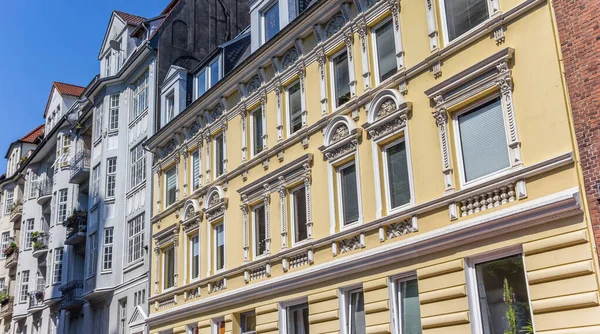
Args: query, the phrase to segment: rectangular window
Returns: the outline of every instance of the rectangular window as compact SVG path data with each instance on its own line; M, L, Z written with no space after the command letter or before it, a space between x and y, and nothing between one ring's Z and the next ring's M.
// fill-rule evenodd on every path
M256 316L255 312L248 312L240 315L240 333L243 334L255 334L256 332Z
M199 97L203 95L207 90L207 85L206 70L203 70L197 77L197 97Z
M195 279L199 278L200 270L200 254L199 235L195 235L190 238L190 276L191 279Z
M113 254L114 231L113 227L104 229L104 234L103 257L103 265L102 270L107 271L112 270Z
M212 329L212 333L215 334L225 334L226 327L225 322L223 318L218 318L220 319L215 319L213 320Z
M37 173L37 172L32 170L30 173L30 182L28 182L29 188L29 198L32 199L37 197L38 191L37 193L38 187L38 183L39 177Z
M175 100L174 93L170 93L166 98L166 121L168 122L175 118Z
M110 97L109 123L109 131L114 131L118 130L119 122L119 101L120 97L118 93L116 94L112 94Z
M199 150L196 150L192 155L192 184L193 190L195 190L199 188L201 184L201 172L200 168L201 168L200 154Z
M215 173L216 177L217 177L221 176L224 172L224 147L223 134L219 134L221 135L216 136L214 140L214 148L215 152L214 154L215 160L214 165L215 163Z
M127 253L128 263L131 263L142 258L143 254L144 240L144 215L142 214L133 219L128 222L128 242Z
M5 278L0 278L0 292L6 294L8 293L8 287L7 287L5 282Z
M510 162L504 122L504 118L500 98L495 99L477 106L463 114L459 115L457 120L459 133L461 154L464 170L463 168L465 182L469 182L506 168L510 167Z
M29 286L29 271L23 271L21 274L21 280L19 298L20 303L22 303L27 302L28 298Z
M133 188L145 181L146 173L146 156L142 144L139 144L131 150L130 154L131 158L130 173L130 187Z
M220 64L219 59L218 57L217 59L213 60L209 66L210 70L210 87L212 87L217 84L220 79L220 74L219 67L220 69L219 62Z
M111 198L115 196L116 183L117 167L117 158L115 157L116 158L111 158L107 159L106 183L106 196L107 198Z
M309 334L308 307L308 303L299 304L286 307L284 313L284 325L286 330L286 334Z
M273 5L264 11L262 15L263 17L263 44L269 40L278 33L280 29L279 8L279 3L277 0Z
M338 196L340 199L340 207L342 222L343 226L357 222L359 218L359 208L358 193L357 180L356 167L354 163L338 168Z
M219 223L213 227L214 241L214 251L215 253L214 257L215 265L214 267L216 271L221 270L225 267L225 252L224 227L223 223Z
M90 277L96 274L96 270L97 266L96 267L97 257L97 245L98 241L97 237L97 233L94 233L89 236L90 243L89 241L88 258L89 262L88 263L88 277Z
M94 127L94 140L98 140L102 138L102 131L103 109L103 104L99 103L96 109Z
M62 279L63 259L63 248L56 248L54 251L53 272L53 284L57 284L61 283Z
M131 116L130 121L134 120L146 110L148 106L148 73L147 71L134 83L133 94L133 107Z
M306 190L304 186L296 189L291 192L292 208L292 218L293 220L292 225L294 229L294 243L303 241L307 239L307 221Z
M163 289L166 290L175 286L174 278L174 273L175 275L174 268L175 261L174 252L174 247L169 247L163 251L163 278L164 284Z
M451 41L462 35L482 23L489 18L489 12L486 0L444 0L443 2L445 9L445 16L447 27L448 40Z
M386 179L386 189L389 203L388 204L389 208L393 209L409 203L411 198L410 190L407 155L405 141L401 141L399 142L393 143L384 148L384 154L385 164L384 164Z
M92 196L95 204L98 201L99 197L100 174L100 164L99 164L93 168L92 173Z
M518 254L483 262L470 262L469 267L468 283L471 290L471 294L474 307L471 311L473 322L479 332L486 334L517 332L523 332L526 326L531 323L531 315L527 284L525 276L522 254Z
M288 87L287 91L288 99L288 112L289 132L291 135L302 128L302 114L301 97L300 84L301 83L297 82Z
M119 303L119 333L121 334L125 334L127 331L128 326L127 319L127 301L125 297L124 299L120 300Z
M165 173L166 185L165 192L166 190L165 197L165 207L169 207L176 202L177 188L177 171L175 166Z
M252 140L253 138L253 155L259 154L263 149L263 122L262 109L258 109L251 114L251 131L253 135Z
M347 54L344 50L344 52L338 55L332 59L333 73L334 79L335 107L339 107L349 101L351 96L349 80L349 66Z
M2 259L6 258L6 255L4 254L4 250L8 248L10 245L10 232L3 232L1 238L1 249L0 258Z
M267 242L266 219L265 205L260 205L253 210L254 232L255 237L254 238L255 243L254 246L255 257L261 256L267 253Z
M67 216L67 211L68 193L68 189L60 189L58 195L58 200L57 213L58 211L57 219L58 219L57 223L62 223L66 220Z
M357 289L349 291L345 294L345 318L346 334L353 334L366 333L365 313L364 308L364 295L362 289Z
M33 234L35 222L34 224L34 219L28 219L25 223L25 231L24 229L25 236L25 248L28 249L32 248L33 243L31 237L32 232Z
M5 215L9 215L10 214L13 207L14 201L14 189L10 189L6 191L5 202Z
M375 29L375 35L376 43L378 78L379 82L383 82L397 72L397 66L395 44L393 25L392 20L388 20L387 22Z
M417 279L412 277L398 280L395 285L396 293L396 302L394 316L395 325L399 334L422 334L420 307L419 300L418 282Z
M39 267L36 274L36 291L44 291L45 289L46 281L45 283L45 278L42 273L42 272ZM43 298L39 300L39 301L43 301Z

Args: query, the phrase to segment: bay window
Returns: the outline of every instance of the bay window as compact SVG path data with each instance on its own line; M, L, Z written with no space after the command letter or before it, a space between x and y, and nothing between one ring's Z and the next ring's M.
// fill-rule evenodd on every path
M376 58L377 62L376 66L378 83L382 82L397 72L397 67L396 54L393 23L391 19L373 29L375 35L376 53Z
M141 143L130 150L130 158L131 162L130 167L130 188L133 188L145 181L146 173L146 158L144 150Z
M143 254L144 240L144 214L141 214L128 222L128 233L127 256L127 263L130 264L142 258Z
M332 57L331 61L333 77L333 81L334 103L335 103L334 107L339 107L349 101L351 96L350 84L348 56L346 51L344 51L339 54L333 57Z
M116 183L117 165L117 158L111 158L107 159L106 182L106 196L107 198L111 198L115 196Z
M287 90L288 104L287 102L288 112L288 130L290 135L296 132L302 128L302 113L301 96L300 83L296 82L288 87Z
M95 204L98 201L99 197L100 177L100 164L99 164L93 168L92 173L92 197Z
M23 303L27 302L29 295L29 276L30 272L28 271L22 271L21 274L20 288L19 295L19 303Z
M107 271L112 270L113 256L114 231L114 228L111 227L104 230L104 235L103 258L103 265L102 270Z
M62 223L66 220L67 216L67 211L68 193L68 189L61 189L58 193L57 217L57 223Z
M119 120L119 93L110 95L110 100L109 121L109 131L114 131L118 130Z
M5 200L5 215L9 215L10 214L13 207L14 201L14 189L10 189L6 191Z
M142 114L146 110L148 106L148 71L147 71L139 77L135 82L133 86L133 107L131 113L130 121L132 121Z
M487 1L485 0L442 0L444 11L447 30L447 37L448 41L451 41L462 35L482 23L490 17Z
M54 251L53 273L53 283L56 284L60 284L62 280L63 258L63 248L56 248Z

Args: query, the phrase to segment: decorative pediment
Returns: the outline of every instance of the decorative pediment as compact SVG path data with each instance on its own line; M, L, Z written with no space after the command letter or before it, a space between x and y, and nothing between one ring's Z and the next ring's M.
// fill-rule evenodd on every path
M323 153L326 159L331 162L334 163L347 157L355 153L358 146L358 141L362 133L362 129L356 127L354 120L347 116L338 116L331 120L325 131L324 145L319 148Z
M405 102L404 98L401 93L395 90L384 90L376 96L367 111L368 115L368 122L361 126L368 132L369 138L376 141L401 130L407 125L408 114L412 109L412 104L409 102Z
M136 306L132 315L128 323L130 325L128 326L133 326L137 325L142 324L146 321L147 317L147 316L141 307L142 306Z
M165 146L163 152L163 157L165 157L169 155L175 151L178 145L176 140L174 138L170 140L169 140Z
M346 21L344 17L341 13L339 13L335 15L326 23L324 30L326 38L330 37L342 29L346 23Z
M188 200L184 206L182 224L184 231L188 233L198 228L199 222L203 215L203 213L197 200L193 199Z
M212 187L207 193L205 205L203 209L205 216L208 221L213 221L218 219L224 216L225 211L227 207L228 201L224 196L224 190L219 186Z
M178 242L178 237L180 229L180 223L176 223L171 225L156 233L151 237L156 241L156 246L160 248L161 247L168 245L172 243L174 244Z

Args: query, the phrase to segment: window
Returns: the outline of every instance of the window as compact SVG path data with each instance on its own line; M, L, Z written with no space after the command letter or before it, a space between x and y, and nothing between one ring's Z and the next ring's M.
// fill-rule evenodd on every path
M272 6L267 9L262 13L263 25L263 43L264 43L271 39L275 35L279 32L280 28L279 11L279 4L277 0Z
M102 130L103 110L103 104L99 103L96 109L94 126L95 126L94 130L94 134L95 140L98 140L102 138Z
M105 76L110 76L112 72L111 67L111 55L110 53L105 56Z
M54 251L53 272L53 284L57 284L61 283L62 279L63 257L63 248L56 248Z
M5 278L3 277L4 278L0 278L0 292L5 293L7 293L8 288L5 283Z
M334 88L335 100L335 106L336 108L346 103L350 98L351 94L350 90L349 77L349 65L346 50L340 54L332 58L332 63L334 80L333 84Z
M88 278L96 274L97 251L97 233L94 233L89 236L90 243L89 241L88 257L89 263L88 261L88 266L87 270L88 274Z
M14 201L14 189L10 189L6 191L5 202L5 215L9 215L10 214L13 207Z
M256 316L255 312L248 312L240 315L240 333L243 334L255 334L256 332Z
M259 257L268 253L267 244L266 218L265 205L260 205L253 210L254 232L254 253L255 257Z
M398 334L422 334L420 307L419 300L418 282L415 277L401 279L396 281L395 285L396 293L396 303L394 311L394 321Z
M58 207L57 211L58 213L57 217L58 219L57 223L62 223L66 220L67 216L67 209L68 193L68 189L60 189L58 195Z
M199 97L203 95L207 90L207 73L205 69L198 74L197 79L197 97Z
M176 202L177 188L177 171L175 166L165 173L166 185L165 192L166 190L165 197L165 207L169 207Z
M357 178L356 167L354 163L343 166L338 169L338 196L340 200L339 204L343 226L349 225L358 221L359 219L359 206L358 195Z
M215 151L214 155L215 159L215 173L216 177L217 177L221 176L224 172L224 147L223 134L220 134L214 138L214 147Z
M463 166L464 181L469 182L506 168L510 166L508 147L504 123L504 118L500 98L496 98L492 100L479 105L458 116L457 120L460 149Z
M146 173L146 158L145 153L143 149L142 144L139 144L131 150L130 181L130 187L133 188L145 181Z
M64 134L59 134L57 137L56 158L56 162L57 166L62 167L69 167L70 149L70 137Z
M288 109L289 135L294 133L302 128L302 111L301 98L300 83L296 82L288 87L287 91L288 101Z
M202 69L196 77L197 91L197 97L201 96L210 88L218 83L221 77L221 72L220 57L216 57L207 66Z
M366 333L365 313L364 306L364 295L362 289L354 289L356 290L351 290L345 293L345 311L344 323L346 334L359 334Z
M386 191L388 198L388 205L389 209L393 209L409 203L411 198L411 194L409 180L408 165L405 140L404 141L396 142L384 147L383 154L385 161L384 165L386 180Z
M531 321L531 315L528 292L523 263L522 254L514 255L492 260L486 259L482 262L476 261L469 262L468 283L473 307L471 312L473 331L485 334L502 333L515 331L522 332Z
M114 131L118 130L119 120L119 94L112 94L110 97L109 123L109 131Z
M263 118L262 107L251 114L251 128L253 148L253 155L259 154L263 149Z
M295 18L297 17L303 12L307 9L310 2L310 0L295 0L294 2L290 1L289 5L287 5L291 7L288 9L289 13L289 20L290 22Z
M174 275L175 275L174 268L175 261L174 252L174 247L169 247L163 251L163 280L164 284L163 289L166 290L175 286Z
M451 41L462 35L482 23L489 18L489 10L485 0L443 0L443 5L445 9L445 17L448 33L448 41Z
M119 303L119 333L121 334L125 334L127 331L127 301L125 297L124 299L120 300Z
M296 189L291 192L292 209L292 213L291 215L292 219L293 233L293 242L296 243L303 241L307 239L307 221L306 190L304 186Z
M4 250L8 248L10 244L10 232L3 232L1 238L1 248L0 259L2 259L6 258L6 255L4 254Z
M170 93L166 98L166 121L168 122L175 118L175 100L174 93Z
M134 120L146 110L148 106L148 72L146 72L138 78L134 84L133 93L133 106L132 113L130 121Z
M115 157L116 158L111 158L107 159L106 183L106 196L107 198L111 198L115 196L116 183L117 165L117 158Z
M308 307L308 303L297 304L288 306L284 308L282 314L281 318L283 322L282 327L286 329L284 334L309 334Z
M195 279L199 278L200 270L200 253L199 236L198 234L191 237L190 240L190 278Z
M220 68L219 64L220 64L219 58L217 58L211 62L209 67L210 69L210 87L212 87L217 84L220 79L220 73L219 68Z
M224 269L225 265L225 252L224 227L223 223L219 223L213 227L215 254L214 256L215 270L220 270Z
M45 289L46 284L45 279L39 267L36 274L36 291L44 291ZM42 298L38 301L43 301L43 298Z
M223 318L221 318L213 320L212 329L212 333L215 334L225 334L225 331L226 327L225 322Z
M38 191L37 193L38 187L38 183L39 177L37 173L37 172L32 170L31 172L30 170L30 181L28 182L29 190L29 198L32 199L37 197Z
M104 235L103 258L103 265L102 270L107 271L112 270L113 254L114 231L113 227L104 229Z
M34 219L28 219L25 223L25 227L24 231L25 235L25 248L28 249L32 248L33 243L31 237L32 232L33 234L34 228Z
M19 299L20 303L23 303L27 301L28 297L29 285L28 287L29 279L29 271L23 271L21 274L21 282L20 286Z
M98 201L99 195L100 172L100 164L99 164L93 168L92 173L92 195L94 202L94 203Z
M375 35L377 59L378 82L382 82L397 72L397 68L395 44L393 25L392 19L374 29Z
M195 190L199 188L201 184L201 172L200 168L201 168L200 154L199 150L196 150L192 155L192 189Z
M198 331L197 324L191 324L186 326L186 334L198 334Z
M128 242L127 253L128 263L131 263L142 258L143 254L142 250L144 246L144 215L142 214L133 219L128 222Z

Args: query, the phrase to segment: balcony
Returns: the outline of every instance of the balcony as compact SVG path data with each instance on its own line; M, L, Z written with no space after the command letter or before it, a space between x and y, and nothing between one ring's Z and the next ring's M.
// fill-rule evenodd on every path
M41 231L43 232L33 232L31 235L31 239L33 243L33 251L32 255L34 258L38 258L44 255L48 252L48 236L45 232Z
M11 244L3 251L5 256L5 268L8 269L12 269L16 267L17 265L19 249L15 242L11 242Z
M76 153L70 160L70 172L71 170L70 179L70 183L79 184L88 179L90 170L90 150L85 150Z
M87 219L87 211L79 211L75 210L71 216L67 218L65 222L66 230L66 239L64 243L67 245L76 245L82 243L86 241Z
M37 200L38 205L43 205L47 203L51 200L52 196L52 189L53 183L51 179L47 178L46 178L37 182L37 189L38 193Z
M20 220L22 215L23 210L23 206L21 202L17 202L13 204L13 205L10 212L10 222L19 222L20 224Z
M12 316L13 310L13 297L6 294L0 298L0 318L9 318Z
M43 309L45 306L44 301L44 297L45 293L44 290L39 290L37 291L33 291L29 293L29 305L28 310L31 311L35 311L33 312Z
M61 286L60 290L62 294L61 305L61 309L72 310L81 307L84 303L84 299L82 298L83 292L83 281L79 280L69 281L66 285Z

